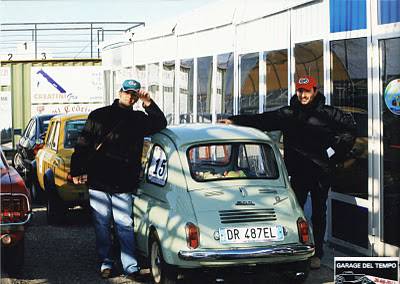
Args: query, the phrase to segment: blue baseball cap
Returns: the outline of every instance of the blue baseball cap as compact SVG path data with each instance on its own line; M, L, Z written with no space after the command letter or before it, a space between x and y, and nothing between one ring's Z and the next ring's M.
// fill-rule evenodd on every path
M134 91L136 92L140 90L141 89L141 85L138 81L131 79L127 80L125 80L122 85L121 90L125 92L128 91Z

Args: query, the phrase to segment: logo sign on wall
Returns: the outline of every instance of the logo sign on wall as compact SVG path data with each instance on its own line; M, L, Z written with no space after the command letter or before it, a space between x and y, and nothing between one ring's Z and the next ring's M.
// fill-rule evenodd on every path
M383 284L399 284L399 258L393 257L335 257L335 270L334 274L335 280L335 284L348 283L355 283L372 284L376 283Z
M395 79L390 82L385 89L384 93L384 97L385 103L389 110L396 115L400 115L400 79Z
M62 103L104 103L104 84L102 67L96 66L64 66L62 67L31 67L31 104Z
M91 103L87 104L39 104L31 105L31 116L41 114L56 114L81 113L88 113L95 109L96 109L101 107L105 105L98 103Z

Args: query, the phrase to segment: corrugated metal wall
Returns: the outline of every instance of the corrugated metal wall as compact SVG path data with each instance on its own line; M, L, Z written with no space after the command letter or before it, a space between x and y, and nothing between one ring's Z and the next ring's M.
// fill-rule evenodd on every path
M11 86L1 86L0 91L10 91L12 99L11 101L12 105L12 125L13 129L23 129L27 124L31 116L31 67L68 66L101 66L101 59L85 59L73 60L69 59L69 60L23 61L4 61L0 62L0 67L10 67L11 79ZM14 139L19 139L17 135ZM13 145L15 145L15 141L13 141Z

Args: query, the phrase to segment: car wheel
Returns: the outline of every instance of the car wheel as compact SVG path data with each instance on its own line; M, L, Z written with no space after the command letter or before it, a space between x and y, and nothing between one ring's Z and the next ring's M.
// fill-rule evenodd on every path
M177 273L174 268L171 267L164 261L158 236L154 232L150 242L150 270L153 281L156 284L175 284L177 281Z
M17 152L14 156L12 161L13 163L14 168L20 173L21 173L23 169L22 166L22 159L21 155Z
M47 223L50 225L57 225L62 223L63 219L63 214L65 210L62 202L55 191L55 189L50 189L47 183L45 182L47 201L46 208L47 206Z
M23 237L18 243L13 246L4 248L4 254L5 260L4 265L6 270L10 275L14 275L18 273L22 268L24 263L25 245L25 241Z

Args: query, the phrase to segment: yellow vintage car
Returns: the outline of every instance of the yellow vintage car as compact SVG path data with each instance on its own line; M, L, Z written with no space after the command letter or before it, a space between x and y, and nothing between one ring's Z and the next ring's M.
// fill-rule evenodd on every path
M70 169L70 162L76 141L80 132L85 124L88 114L64 114L53 117L50 121L46 135L43 148L37 153L33 167L36 178L35 183L40 194L46 202L47 208L47 220L49 224L57 224L62 221L66 211L69 207L79 205L88 205L88 190L86 185L77 185L73 184L71 176L69 175Z

